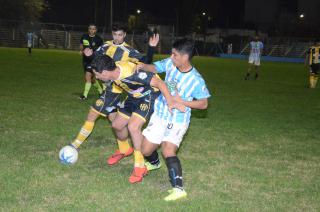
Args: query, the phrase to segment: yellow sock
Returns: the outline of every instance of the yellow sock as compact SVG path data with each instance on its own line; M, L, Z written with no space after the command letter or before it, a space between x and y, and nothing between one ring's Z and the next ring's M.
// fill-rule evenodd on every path
M137 167L143 167L144 165L144 157L140 151L134 150L134 166Z
M94 124L96 123L92 122L86 121L82 127L76 138L72 143L73 146L77 148L79 148L82 143L86 140L91 133L94 127Z
M313 81L314 85L314 89L316 87L318 79L318 76L316 74L314 77L314 83Z
M314 76L312 75L309 76L310 88L313 88L314 80Z
M128 139L124 140L125 141L118 140L120 139L117 139L118 147L119 147L119 151L124 154L125 153L130 149L130 145L128 141Z

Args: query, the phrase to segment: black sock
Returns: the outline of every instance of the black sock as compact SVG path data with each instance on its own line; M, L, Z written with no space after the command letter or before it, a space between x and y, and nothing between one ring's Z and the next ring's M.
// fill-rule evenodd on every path
M170 181L172 186L175 187L182 189L183 189L182 171L181 165L180 161L177 156L172 156L174 157L170 157L166 158L166 162L168 170Z
M28 51L30 55L31 53L31 48L28 48Z
M258 77L258 73L255 74L255 79L259 78Z
M160 162L159 157L157 151L155 151L149 156L145 156L145 159L150 163L153 165L158 165Z

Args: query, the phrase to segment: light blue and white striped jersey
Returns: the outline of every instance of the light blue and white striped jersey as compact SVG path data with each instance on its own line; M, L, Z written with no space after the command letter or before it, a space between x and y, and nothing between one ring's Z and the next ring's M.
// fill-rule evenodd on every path
M263 43L260 41L251 41L250 44L250 57L252 57L259 58L261 54L262 50L264 47Z
M189 72L180 72L176 66L172 62L171 57L163 60L154 63L156 67L158 73L166 73L165 81L172 95L177 91L182 99L186 101L191 101L194 99L204 99L210 97L210 94L207 88L204 80L197 70L193 67ZM167 103L164 96L161 94L156 100L154 106L154 112L157 116L166 121L173 123L184 123L188 124L190 121L191 112L191 108L187 107L185 113L181 112L177 109L173 109L171 114L168 109Z

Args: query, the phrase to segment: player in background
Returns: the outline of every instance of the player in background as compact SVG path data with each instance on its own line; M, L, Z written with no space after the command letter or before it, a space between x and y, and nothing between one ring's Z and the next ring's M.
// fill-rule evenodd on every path
M85 85L84 90L82 95L80 95L79 99L84 100L88 99L87 98L92 85L97 89L99 94L101 94L103 90L101 86L97 80L96 81L92 72L91 64L92 58L87 56L84 52L85 49L90 49L94 51L103 44L103 40L100 36L96 34L97 32L97 28L94 24L90 24L88 28L88 33L82 35L81 39L80 40L80 55L82 55L82 62L85 74Z
M191 63L194 52L194 42L188 39L177 40L173 45L171 57L154 63L154 65L149 65L145 64L139 65L141 69L155 73L166 73L165 81L176 102L183 104L186 108L186 113L173 109L171 114L165 98L161 94L157 99L154 106L154 112L151 117L147 128L143 130L144 139L142 145L142 152L148 162L146 163L148 170L154 170L161 166L157 151L157 147L161 146L163 156L165 159L171 184L173 188L169 190L169 195L165 197L165 201L172 201L188 196L183 186L182 169L180 161L177 155L178 149L189 126L191 114L191 109L206 109L208 105L208 99L210 95L204 80L197 70Z
M102 46L98 48L94 55L98 55L105 54L111 57L116 61L127 61L136 62L141 61L145 63L151 63L153 58L154 50L157 45L159 41L159 34L155 34L151 36L149 40L149 44L146 57L125 43L126 30L125 26L121 25L114 25L112 29L113 41L108 41ZM84 141L85 142L94 129L95 122L100 116L104 117L108 117L111 122L115 119L117 112L117 108L120 101L120 96L123 90L118 86L113 83L106 88L100 98L96 100L95 104L91 106L85 122L81 128L77 136L71 145L78 149ZM123 140L117 138L118 148L113 155L108 158L107 162L109 165L113 165L119 162L121 159L130 155L134 152L127 138ZM88 56L92 57L92 50L89 49L84 51Z
M131 175L129 178L129 183L134 183L141 182L145 174L147 174L147 169L144 164L144 158L141 152L141 144L143 139L142 132L142 128L144 124L149 118L153 111L154 102L161 92L166 100L166 105L168 105L168 109L170 112L173 108L177 108L183 112L186 108L182 105L175 103L165 83L155 73L141 71L136 73L136 64L129 62L122 61L116 62L106 55L96 56L93 61L92 66L97 79L105 81L111 80L125 91L128 95L127 99L125 100L123 108L119 108L118 113L112 124L117 137L122 140L126 140L130 135L134 148L134 167Z
M250 76L250 73L254 65L255 69L255 79L257 79L261 60L261 57L263 53L264 44L260 41L258 36L255 36L253 40L253 41L250 42L250 49L249 62L248 60L249 65L247 73L245 77L245 80L248 80Z
M320 41L316 41L313 46L310 47L307 53L305 63L309 65L309 84L310 82L309 87L311 88L315 88L317 84L318 78L318 74L320 67Z
M32 32L28 32L26 36L27 40L27 46L29 55L31 55L32 51L33 44L33 40L34 36Z

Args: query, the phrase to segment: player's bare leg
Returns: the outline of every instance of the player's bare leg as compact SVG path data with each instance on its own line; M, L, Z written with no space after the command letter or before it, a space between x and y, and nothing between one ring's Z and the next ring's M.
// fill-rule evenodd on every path
M145 165L148 171L150 171L158 169L161 167L161 163L157 152L159 145L152 143L148 140L145 137L144 139L141 146L141 151L145 158Z
M249 63L249 65L246 76L245 75L245 80L249 80L250 74L250 73L252 69L253 64L251 63Z
M141 132L142 127L145 122L146 121L137 115L133 114L130 119L128 124L128 128L134 147L134 168L132 173L130 177L129 176L129 181L130 183L134 183L141 182L143 178L143 176L147 174L147 170L144 164L144 158L141 152L141 146L143 139L142 130Z
M100 95L101 95L103 91L102 87L97 79L96 79L94 74L93 73L91 80L92 85L96 88L99 94Z
M259 71L259 66L257 65L255 65L255 81L258 77Z
M110 114L109 116L109 120L111 120L113 129L117 138L119 149L115 151L116 152L107 159L107 163L110 165L114 165L120 161L121 159L130 155L133 153L133 149L130 145L128 141L129 131L128 133L127 125L129 121L129 117L125 117L121 115L117 114Z

